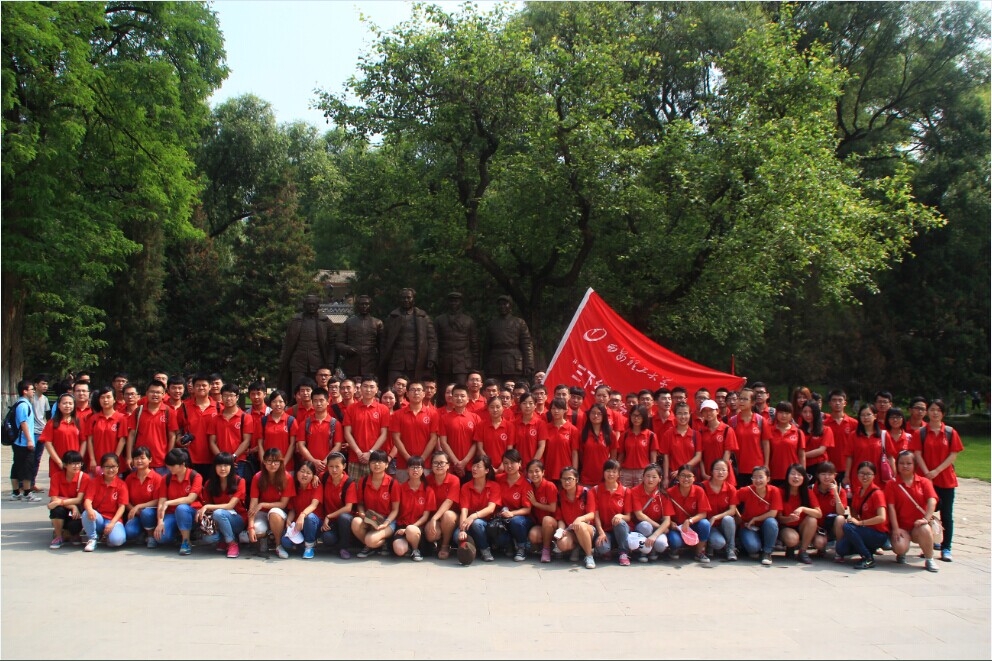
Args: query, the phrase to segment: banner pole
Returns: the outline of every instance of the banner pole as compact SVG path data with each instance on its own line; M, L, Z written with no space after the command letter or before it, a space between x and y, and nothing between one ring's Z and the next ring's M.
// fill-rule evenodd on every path
M564 347L574 327L590 296L593 292L593 288L588 288L561 340L546 370L549 374L553 367Z

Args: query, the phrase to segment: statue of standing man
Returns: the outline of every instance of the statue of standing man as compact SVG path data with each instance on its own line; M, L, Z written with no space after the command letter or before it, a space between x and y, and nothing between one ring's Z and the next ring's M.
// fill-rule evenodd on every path
M534 351L529 329L523 319L511 315L512 302L509 296L502 295L497 298L498 316L489 323L487 330L488 350L486 368L486 377L497 379L502 382L509 380L517 382L525 378L530 379L534 372Z
M279 387L288 393L292 393L300 380L304 377L314 378L318 368L332 366L335 359L335 346L333 325L329 317L319 314L319 298L315 295L308 295L303 300L303 311L292 318L288 325L280 358Z
M384 379L381 383L392 384L398 376L405 376L412 380L419 380L433 375L438 349L434 325L425 311L414 306L416 292L410 288L400 289L400 305L391 312L385 323L385 339L380 362L380 372Z
M438 346L438 377L442 388L450 383L466 383L469 371L481 368L478 331L475 321L462 311L463 297L460 292L452 292L447 295L448 305L448 312L435 318L435 324Z
M384 326L382 321L370 314L372 299L367 295L359 295L355 300L355 314L347 318L340 331L337 351L341 359L341 368L349 378L359 377L376 374L378 369L380 354L384 339Z

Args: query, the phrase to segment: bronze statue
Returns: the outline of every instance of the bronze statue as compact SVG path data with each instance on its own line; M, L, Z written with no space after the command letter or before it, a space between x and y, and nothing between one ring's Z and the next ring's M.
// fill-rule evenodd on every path
M518 381L525 377L529 380L534 373L534 350L529 330L523 319L510 315L512 302L509 296L501 295L497 299L498 316L489 323L487 329L487 350L486 377L497 379L502 382L507 380Z
M380 361L380 372L385 384L391 384L401 375L417 380L432 376L438 352L434 326L426 311L414 306L415 291L409 288L400 289L400 306L392 311L385 323L385 339Z
M334 328L329 317L319 314L319 298L315 295L308 295L303 300L303 312L295 315L289 322L283 344L280 360L279 385L286 392L291 393L303 377L314 378L318 368L333 365L335 358Z
M448 312L435 318L435 326L438 345L438 376L441 383L445 385L449 383L465 383L470 370L480 368L479 338L475 321L462 311L463 295L458 292L450 292L448 296Z
M342 325L336 350L341 358L341 368L349 378L359 377L377 374L380 354L384 340L384 326L382 321L370 314L372 299L366 295L359 295L355 301L355 315L350 316Z

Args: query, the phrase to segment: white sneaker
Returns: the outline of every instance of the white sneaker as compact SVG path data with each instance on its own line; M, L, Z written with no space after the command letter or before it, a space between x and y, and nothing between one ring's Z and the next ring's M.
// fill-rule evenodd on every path
M589 556L585 556L584 565L586 569L594 569L596 566L594 559L592 555L587 555Z
M18 501L22 500L22 497L20 493L14 493L12 492L9 498L9 500L14 501Z
M22 501L33 502L41 502L42 499L35 494L30 492L26 495L22 496Z
M281 544L276 546L276 552L277 556L281 559L288 559L289 555L285 548Z
M83 549L84 552L92 552L96 549L97 545L97 540L93 539L89 539Z

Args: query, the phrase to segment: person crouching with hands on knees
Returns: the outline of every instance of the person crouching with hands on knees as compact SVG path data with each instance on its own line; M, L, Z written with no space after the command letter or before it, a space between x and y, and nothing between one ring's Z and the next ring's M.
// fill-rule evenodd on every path
M419 563L423 558L421 551L422 532L426 523L436 508L434 493L426 485L423 480L424 468L423 458L417 455L412 455L407 458L408 481L399 487L400 495L400 507L397 522L398 528L392 542L393 552L398 557L403 557L409 553L412 560Z
M762 565L769 567L772 563L771 555L780 530L776 516L783 508L781 491L775 486L770 484L770 472L767 466L755 466L752 472L750 485L739 490L737 494L744 528L740 532L741 545L749 557L756 559L760 556Z
M351 527L354 516L354 508L358 500L356 481L350 478L345 471L345 455L340 452L331 452L327 457L325 462L327 469L323 479L323 503L326 514L320 528L323 543L327 548L337 546L340 558L347 560L351 558L350 548L353 544Z
M251 499L247 517L249 524L248 532L249 542L259 542L259 553L268 553L267 536L270 530L277 541L276 552L281 559L288 559L288 553L278 542L282 537L286 523L288 502L296 493L293 478L285 471L283 456L278 448L270 448L264 453L262 470L257 473L251 483Z
M641 563L657 560L658 555L665 552L669 546L668 534L674 510L671 499L660 488L662 468L657 464L652 463L647 465L643 471L641 483L630 490L632 502L632 520L636 523L634 531L643 535L646 539L638 559Z
M857 485L853 491L849 517L843 528L843 536L836 544L836 562L843 563L847 554L853 550L860 554L862 560L854 567L858 569L869 569L875 566L873 555L874 551L882 547L889 531L886 512L886 501L883 491L875 484L876 466L872 461L862 461L857 465L856 474Z
M631 506L629 490L620 483L620 464L617 460L611 459L604 462L602 483L593 488L596 506L594 519L596 532L595 544L596 552L604 558L609 559L614 543L619 550L619 565L630 566L628 542Z
M218 542L218 551L226 551L228 558L238 558L240 551L237 537L246 528L245 487L245 480L235 473L235 457L232 453L222 452L215 456L213 464L213 472L202 492L203 507L198 510L195 516L197 522L208 516L213 520L216 533L203 538L206 543Z
M930 480L915 473L915 459L912 451L904 450L898 454L896 462L897 473L895 478L886 484L885 490L891 534L892 548L896 554L896 562L902 564L906 562L906 558L911 542L918 543L925 559L924 567L927 571L934 572L938 571L934 558L934 538L931 526L938 500L936 492Z
M572 466L563 468L560 474L561 489L559 493L556 515L559 533L555 533L559 550L563 553L575 552L581 549L584 554L584 566L588 569L594 569L593 544L596 531L592 524L595 517L596 505L592 490L579 484L579 471Z
M82 503L91 477L82 470L83 458L79 451L69 450L64 453L61 458L63 469L52 474L49 493L50 499L48 506L53 529L53 537L49 548L58 549L62 547L64 536L79 536L83 526L81 518Z
M387 453L381 450L374 450L369 453L368 465L370 473L359 480L357 514L352 521L352 532L357 541L363 544L363 548L358 552L357 557L366 558L381 549L393 535L397 527L396 521L399 515L400 503L399 483L391 476L386 474L389 459Z
M494 560L487 533L487 525L496 510L502 503L500 486L494 481L495 474L489 456L483 455L474 458L471 467L471 480L462 486L459 498L461 513L458 528L453 541L458 546L470 536L475 541L475 546L484 561L489 562Z
M315 478L317 466L313 461L303 460L298 465L293 478L295 482L295 495L290 499L288 520L295 531L303 536L303 559L313 559L317 536L324 518L323 489L321 482ZM287 551L297 550L299 538L294 543L287 527L287 531L281 538L281 547Z
M100 536L104 537L109 547L122 546L126 540L124 525L122 521L128 501L128 493L126 485L118 476L120 465L117 453L109 452L100 457L99 466L102 470L102 474L92 479L87 488L83 502L85 510L82 521L88 540L83 550L87 552L94 551Z
M782 489L783 508L777 517L779 524L779 537L786 548L787 556L791 556L798 548L798 561L804 564L811 564L812 560L807 550L816 533L817 521L823 516L819 505L809 489L808 478L805 468L800 464L791 464L787 470L786 477L786 486Z
M711 506L705 492L701 486L694 484L695 476L693 467L687 463L678 468L676 475L677 484L668 489L667 493L672 503L674 513L673 520L678 526L667 532L670 550L670 556L673 560L678 559L680 550L684 546L694 543L694 559L703 564L711 562L705 552L710 533L710 523L707 516Z
M184 449L174 448L166 454L164 462L169 474L165 475L157 512L158 520L152 538L156 544L149 544L150 548L162 543L169 543L175 540L177 529L181 537L179 555L191 555L190 533L194 522L195 512L200 506L199 498L202 492L202 476L189 466L189 456Z

